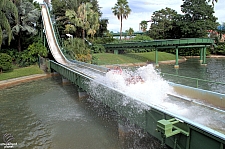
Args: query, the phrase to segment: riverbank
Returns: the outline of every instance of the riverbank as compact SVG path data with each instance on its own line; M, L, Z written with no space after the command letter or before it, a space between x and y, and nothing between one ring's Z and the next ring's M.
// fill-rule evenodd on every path
M140 62L138 63L131 63L119 64L105 65L100 65L103 67L111 68L115 66L126 67L130 66L131 67L145 66L149 64L151 64L155 65L155 63L151 62ZM165 61L160 61L158 62L159 66L161 64L175 64L176 60L167 60ZM183 58L178 60L179 63L184 62L188 59L184 57Z
M22 84L20 83L28 82L49 77L50 77L53 75L49 73L50 74L38 74L28 75L20 77L12 78L13 79L8 79L0 81L0 89L2 89L17 85ZM100 65L104 67L111 68L115 66L115 65L123 67L134 66L132 67L139 66L144 66L148 64L153 64L154 66L154 63L152 62L138 62L134 63L128 63L120 64L104 65ZM170 64L175 63L175 60L167 60L165 61L160 61L157 63L162 64ZM179 63L182 62L186 61L186 58L181 58L183 59L179 59Z
M51 74L35 74L33 75L25 76L11 79L0 81L0 89L2 89L17 85L22 84L20 83L28 82L36 80L45 78L50 77L51 77Z
M225 58L225 55L207 55L209 56L205 56L208 58ZM200 58L200 56L184 56L187 58Z

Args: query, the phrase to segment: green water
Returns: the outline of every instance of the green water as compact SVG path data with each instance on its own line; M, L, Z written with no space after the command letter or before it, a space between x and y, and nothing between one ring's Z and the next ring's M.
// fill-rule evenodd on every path
M144 133L139 128L134 128L132 133L125 138L119 137L118 126L118 115L103 105L91 99L84 100L80 101L78 98L77 89L74 85L62 85L60 78L49 78L41 80L23 84L6 89L0 90L0 143L5 143L2 136L7 133L12 135L14 139L10 141L17 144L14 148L43 149L106 149L138 148L142 149L149 148L159 148L159 143ZM207 59L208 66L203 66L199 64L198 59L189 59L184 63L180 63L180 69L174 69L173 65L160 65L158 71L176 74L221 82L225 82L225 59ZM225 89L221 86L215 86L208 84L203 87L217 91L224 91ZM180 80L176 78L164 78L166 79L193 85L190 81L184 80Z
M225 83L225 58L206 58L207 64L206 66L200 64L199 59L197 58L188 58L186 62L180 63L179 64L179 69L174 69L174 64L166 65L161 65L157 68L159 72L174 74L188 77L197 78L205 80L209 80L212 81ZM217 92L224 93L225 93L225 85L211 83L200 81L199 82L199 88L200 88ZM167 80L173 82L190 86L195 87L196 87L196 80L192 80L183 78L173 77L165 75L166 76L162 76Z
M6 89L0 90L0 143L4 143L2 136L7 133L12 135L14 139L10 142L18 144L13 148L44 149L104 149L133 148L154 148L158 145L154 139L143 133L138 129L134 129L133 133L125 138L126 139L119 137L117 119L118 121L118 115L113 111L101 104L91 99L81 101L78 99L77 88L73 85L62 85L60 78L50 78L46 79L23 84Z

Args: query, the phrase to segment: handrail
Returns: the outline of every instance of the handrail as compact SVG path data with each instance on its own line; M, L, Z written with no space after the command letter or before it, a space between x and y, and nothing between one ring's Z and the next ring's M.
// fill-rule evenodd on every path
M219 82L207 80L196 78L195 78L184 76L177 75L173 74L165 73L161 73L162 75L166 75L176 77L187 79L194 80L196 81L196 88L200 87L199 86L199 81L210 83L218 84L223 85L225 85L225 83L221 82Z

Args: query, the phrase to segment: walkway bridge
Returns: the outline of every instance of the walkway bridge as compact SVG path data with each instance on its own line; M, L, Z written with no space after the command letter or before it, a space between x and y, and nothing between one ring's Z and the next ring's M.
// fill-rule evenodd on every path
M186 99L182 95L178 96L179 95L168 94L169 100L175 104L180 102L182 107L186 110L191 106L195 106L195 110L191 110L191 117L186 117L175 113L164 107L160 106L155 103L147 103L137 98L131 97L127 93L111 87L107 86L103 83L96 81L96 77L103 75L107 72L106 68L80 62L68 60L63 54L57 40L52 22L49 13L48 7L42 3L41 8L42 18L45 32L45 36L47 40L49 48L55 60L56 61L50 61L50 69L59 73L64 77L79 87L79 89L87 92L91 96L100 101L119 113L121 115L125 117L132 123L137 125L156 138L162 141L162 143L172 148L187 149L225 149L225 111L224 113L225 106L219 109L206 105L200 104L191 100ZM181 85L174 84L170 84L175 87L173 88L190 90L191 93L195 92L200 93L204 98L204 95L211 97L221 105L225 105L225 95L208 91L201 90L197 90L193 88L182 87ZM194 120L198 114L199 112L204 116L210 116L206 123L200 123ZM90 82L96 84L94 88L90 86ZM101 94L95 95L100 92Z
M178 62L178 53L179 49L184 48L200 48L200 59L202 62L202 64L206 64L206 47L213 46L214 44L214 40L210 38L185 38L181 39L176 39L158 40L147 41L137 42L127 42L115 44L104 44L104 46L106 49L113 50L114 52L114 54L118 54L120 50L133 49L137 49L135 48L141 49L154 48L155 50L155 62L157 66L158 64L158 49L167 49L165 48L175 49L176 51L176 60L175 67L179 67Z

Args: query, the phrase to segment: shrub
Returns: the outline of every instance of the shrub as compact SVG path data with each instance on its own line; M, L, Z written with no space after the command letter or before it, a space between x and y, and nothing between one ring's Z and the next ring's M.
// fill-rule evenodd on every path
M47 48L43 46L43 44L39 42L35 43L34 43L30 45L29 46L27 49L20 53L20 55L18 59L17 58L17 62L18 62L20 66L28 66L33 64L37 62L38 62L38 58L39 56L46 57L48 53Z
M68 54L69 54L71 58L74 58L79 61L90 63L92 58L90 50L85 44L83 40L78 38L74 38L66 40L64 42L65 47L64 48Z
M133 40L141 40L146 41L153 40L153 39L146 35L139 35L139 34L132 39Z
M12 69L12 57L5 53L0 53L0 73L3 71L7 71Z
M3 52L1 53L5 53L12 57L12 61L16 61L16 60L19 56L20 55L18 51L16 50L18 49L13 49L9 48L11 49L4 49L0 50Z
M105 53L105 51L106 51L104 46L100 44L95 44L97 45L94 45L91 47L92 53Z
M215 49L211 52L214 54L220 54L225 55L225 44L224 43L220 43L220 45L219 43L217 47L215 47Z

